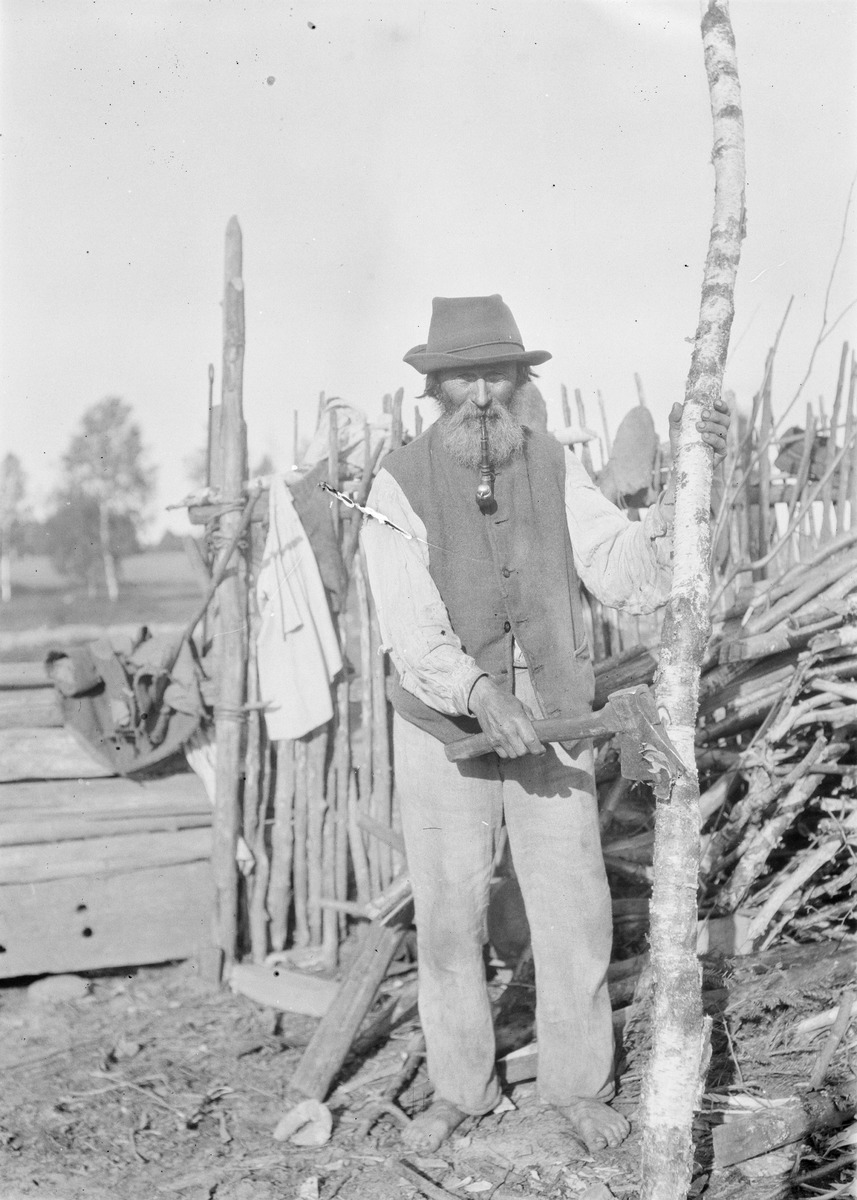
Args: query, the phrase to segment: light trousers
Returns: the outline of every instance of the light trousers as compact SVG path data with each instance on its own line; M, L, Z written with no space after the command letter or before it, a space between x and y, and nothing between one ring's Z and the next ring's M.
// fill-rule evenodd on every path
M495 1041L483 957L489 889L498 834L505 817L510 849L529 921L536 974L536 1028L538 1044L538 1091L541 1102L563 1106L582 1096L609 1099L613 1093L613 1032L606 978L612 943L611 901L601 852L590 743L578 744L573 758L556 744L543 755L503 761L494 754L461 763L448 762L441 742L396 715L394 722L395 770L408 863L414 893L419 965L419 1010L427 1048L427 1069L437 1095L473 1116L489 1112L501 1098L495 1070ZM538 712L527 671L515 671L518 698Z

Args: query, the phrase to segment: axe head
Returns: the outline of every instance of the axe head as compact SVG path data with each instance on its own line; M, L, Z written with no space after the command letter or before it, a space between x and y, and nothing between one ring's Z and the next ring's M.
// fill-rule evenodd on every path
M612 693L608 701L616 727L616 738L619 747L621 775L630 780L652 782L657 790L675 776L685 774L685 766L670 741L661 722L651 691L644 684Z

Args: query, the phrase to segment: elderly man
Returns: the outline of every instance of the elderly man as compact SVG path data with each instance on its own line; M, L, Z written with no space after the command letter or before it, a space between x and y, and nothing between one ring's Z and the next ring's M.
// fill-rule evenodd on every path
M560 1110L591 1151L618 1144L629 1130L625 1118L608 1105L614 1093L612 1024L606 977L611 950L611 903L600 846L591 744L542 746L531 723L534 716L583 715L592 710L594 682L579 583L605 604L639 614L664 604L669 594L674 487L673 478L643 521L632 523L600 493L576 458L550 436L519 421L518 394L528 386L530 368L551 358L546 351L526 351L512 315L500 296L434 299L428 342L409 351L404 360L426 376L425 394L437 400L441 415L421 437L385 458L368 503L410 536L371 521L362 534L381 630L395 670L393 691L395 772L417 923L420 989L419 1004L435 1101L406 1131L409 1149L430 1154L467 1115L487 1114L500 1100L491 1013L484 971L485 918L497 835L504 820L531 931L537 986L538 1090L541 1103ZM445 756L443 744L482 730L495 751L479 759L453 764ZM724 454L729 415L721 403L698 426L717 457ZM677 435L681 405L670 414L670 439Z

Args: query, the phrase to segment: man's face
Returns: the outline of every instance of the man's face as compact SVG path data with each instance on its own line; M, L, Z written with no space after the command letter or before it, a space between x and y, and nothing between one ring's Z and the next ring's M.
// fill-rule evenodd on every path
M500 466L521 450L523 443L523 433L514 411L514 402L518 384L518 367L515 362L505 363L481 364L468 369L456 368L438 373L439 399L442 414L439 420L445 445L451 456L463 466L478 468L481 460L481 415L486 417L490 461L494 467Z
M477 417L482 409L490 409L495 403L509 409L517 384L518 376L518 363L481 364L469 369L453 368L439 373L438 378L441 391L441 402L445 412L457 410L463 405L470 405L469 416Z

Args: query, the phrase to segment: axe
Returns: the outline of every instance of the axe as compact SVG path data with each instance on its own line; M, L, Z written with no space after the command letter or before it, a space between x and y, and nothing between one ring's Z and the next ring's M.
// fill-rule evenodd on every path
M685 767L666 734L650 689L645 684L612 692L603 708L586 717L538 719L532 722L535 733L542 742L574 742L586 739L616 735L620 753L620 767L622 775L629 780L660 782L664 770L670 775L684 775ZM483 756L493 749L486 735L480 733L446 744L446 757L453 762Z

